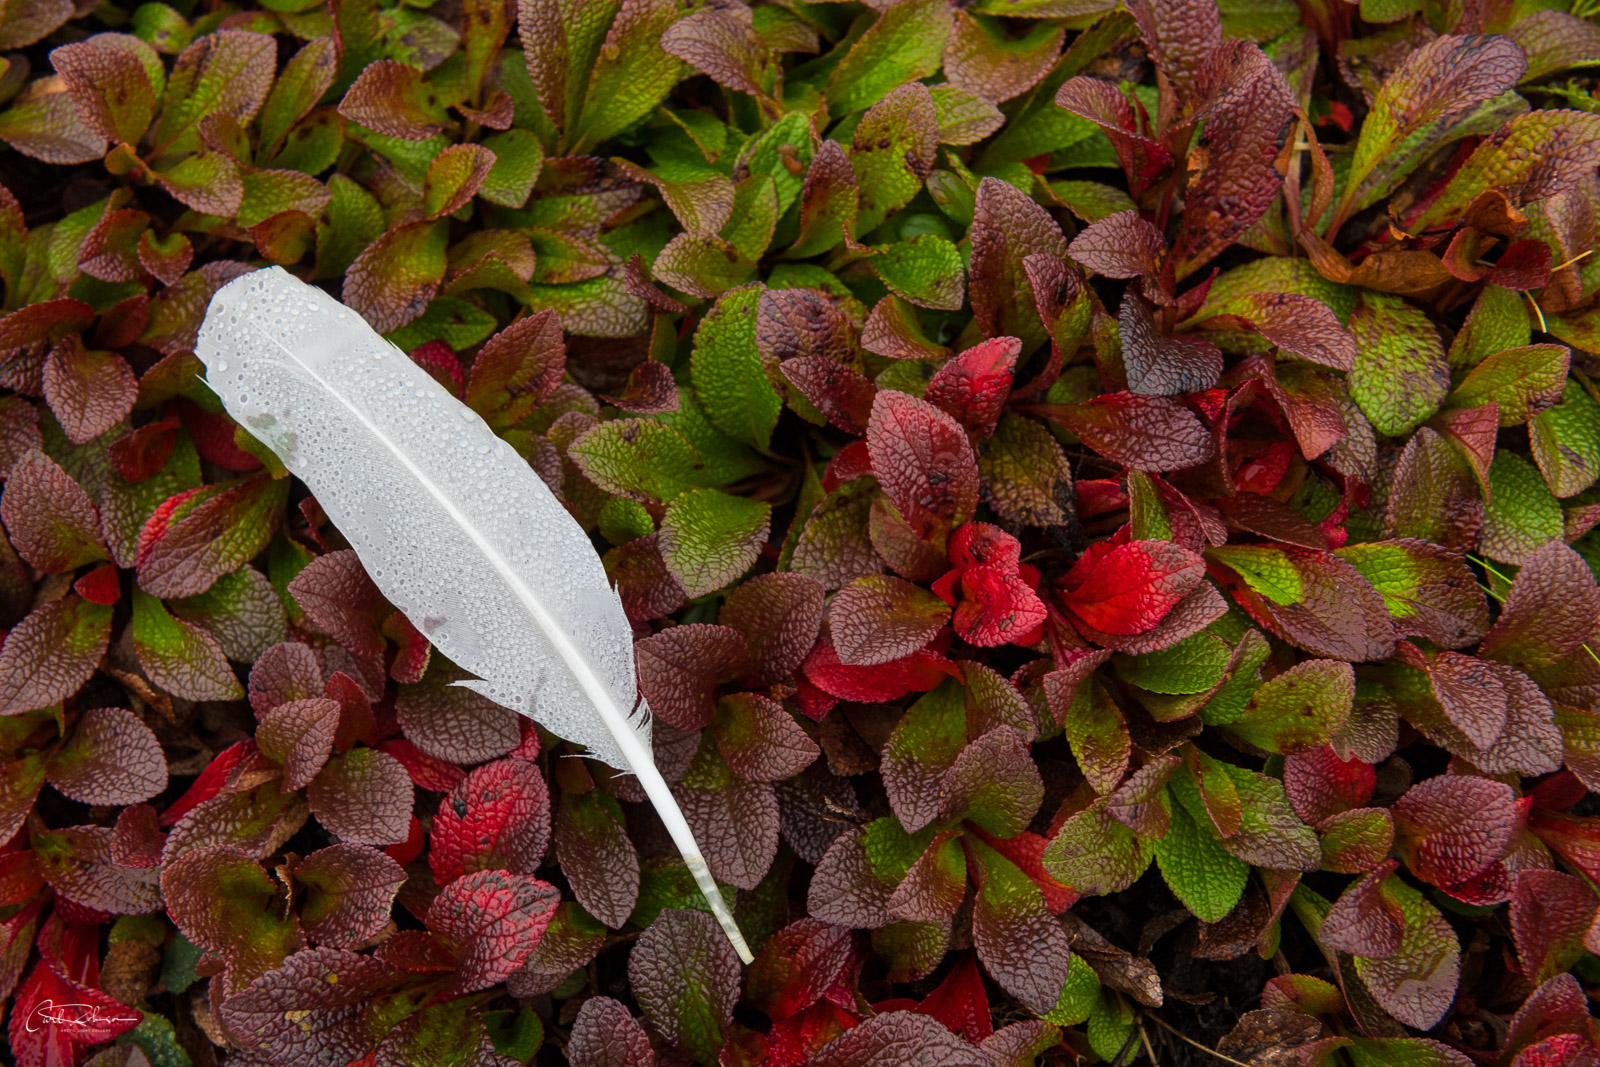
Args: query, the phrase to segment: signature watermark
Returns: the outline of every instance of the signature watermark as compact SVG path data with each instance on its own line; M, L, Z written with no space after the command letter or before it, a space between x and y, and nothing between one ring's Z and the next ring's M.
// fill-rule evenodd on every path
M82 1003L57 1003L47 999L36 1006L27 1019L25 1025L28 1032L33 1033L43 1028L53 1026L68 1031L88 1031L137 1025L141 1020L141 1014L125 1007Z

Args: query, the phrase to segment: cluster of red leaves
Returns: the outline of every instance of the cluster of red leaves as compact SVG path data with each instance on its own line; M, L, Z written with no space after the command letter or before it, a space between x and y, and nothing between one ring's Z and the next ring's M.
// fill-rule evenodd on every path
M885 0L871 4L332 0L127 4L0 2L0 804L0 1000L17 1064L476 1065L871 1067L1230 1061L1257 1067L1578 1067L1600 1060L1587 1002L1600 972L1600 530L1600 105L1584 70L1600 52L1592 4L1324 0L1220 5L1209 0ZM630 618L656 758L757 956L742 970L635 781L478 694L378 588L321 507L209 393L192 350L208 300L227 281L269 262L331 288L524 456L594 540Z

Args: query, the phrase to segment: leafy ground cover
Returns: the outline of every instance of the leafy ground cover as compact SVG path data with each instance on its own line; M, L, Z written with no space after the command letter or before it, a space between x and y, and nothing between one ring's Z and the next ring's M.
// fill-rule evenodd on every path
M1577 1067L1600 1058L1587 1004L1600 975L1600 533L1599 103L1592 88L1600 29L1588 0L1002 0L839 3L646 0L269 0L235 3L12 0L0 5L0 475L0 992L16 1064L487 1064L1016 1067L1087 1062L1329 1067ZM272 262L338 293L522 453L591 534L628 607L660 762L758 957L742 970L635 785L476 694L381 595L315 502L210 396L191 350L209 296L231 278Z

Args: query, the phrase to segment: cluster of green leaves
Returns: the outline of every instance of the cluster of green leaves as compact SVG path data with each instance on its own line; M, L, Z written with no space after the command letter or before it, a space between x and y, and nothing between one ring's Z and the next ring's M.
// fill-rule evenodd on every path
M1597 12L1556 0L975 0L581 0L262 0L258 3L0 1L0 731L0 994L17 1063L400 1063L876 1067L1172 1060L1199 1036L1236 1063L1578 1065L1599 1056L1584 990L1600 978L1600 487L1600 121ZM537 471L593 538L632 622L657 759L758 957L742 971L634 782L482 697L383 596L319 506L207 390L192 348L212 294L267 263L326 286L474 410Z

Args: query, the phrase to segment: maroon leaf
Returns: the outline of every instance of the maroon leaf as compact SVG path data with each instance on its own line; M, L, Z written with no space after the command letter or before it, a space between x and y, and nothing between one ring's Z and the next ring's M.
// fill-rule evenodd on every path
M640 1005L670 1045L685 1049L702 1062L714 1062L733 1023L733 1009L739 995L740 965L731 945L707 913L666 909L634 945L629 961L628 978Z
M1037 406L1032 411L1065 427L1096 452L1118 464L1146 472L1163 472L1183 469L1203 463L1217 455L1216 439L1192 412L1170 398L1137 396L1131 393L1107 393L1081 404Z
M747 974L746 996L771 1018L777 1020L790 1018L822 998L839 979L846 977L853 957L852 935L847 929L806 917L779 930L763 945Z
M520 875L498 870L479 870L457 879L442 889L428 909L427 927L456 953L456 971L449 988L451 993L470 993L496 985L517 971L536 948L559 903L559 892L552 886L529 875Z
M877 389L870 380L857 371L824 356L803 356L783 362L781 369L784 377L834 425L847 433L858 435L866 433Z
M1397 866L1391 861L1368 874L1347 889L1324 918L1317 939L1328 949L1376 959L1392 957L1400 948L1404 931L1404 917L1396 906L1381 893L1381 886Z
M259 720L274 708L287 702L321 696L324 690L323 674L315 652L308 646L295 642L283 642L270 647L257 659L250 672L248 686L249 698Z
M653 712L668 724L682 730L698 730L709 724L714 714L714 692L718 685L745 672L750 659L741 633L729 627L704 624L692 624L668 628L635 644L640 690Z
M125 418L132 409L138 390L135 374L121 355L111 352L87 350L77 335L71 335L53 348L43 367L43 390L53 412L72 444L84 444L110 430Z
M307 889L298 913L307 935L317 942L344 948L353 947L377 935L389 920L392 902L407 877L399 864L379 850L364 845L340 844L316 851L294 866L294 882Z
M13 715L51 706L76 693L93 674L109 644L113 609L73 595L41 605L9 632L0 648L0 715Z
M771 784L736 778L718 755L714 744L702 738L699 750L678 784L678 794L683 813L705 855L708 866L718 881L744 889L753 890L767 874L777 853L779 841L779 809Z
M751 781L775 782L794 777L812 763L821 751L783 706L770 698L754 693L738 693L720 699L711 734L727 766L737 775Z
M413 798L413 786L403 766L392 756L371 748L357 748L331 759L310 785L307 794L311 809L325 828L343 838L362 843L382 845L405 840L409 832Z
M580 904L598 919L615 929L624 926L637 901L640 875L639 857L627 835L621 811L615 801L596 792L583 793L564 793L556 816L554 832L557 858Z
M1124 294L1119 316L1119 322L1129 389L1135 395L1164 396L1205 390L1216 384L1223 367L1221 352L1214 344L1197 336L1170 336L1157 327L1150 302L1131 290Z
M489 339L475 358L464 400L495 429L509 428L531 414L560 382L565 369L565 348L559 319L554 311L544 311L516 321Z
M1264 214L1280 191L1282 180L1275 164L1285 132L1291 124L1298 100L1279 69L1252 43L1231 40L1201 60L1197 89L1201 95L1220 96L1205 111L1204 140L1208 153L1203 169L1190 171L1185 207L1173 251L1176 276L1184 277L1229 247ZM1160 9L1166 5L1151 3L1144 10ZM1196 5L1212 13L1211 5ZM1187 18L1174 23L1187 26Z
M1162 258L1166 251L1166 243L1159 230L1141 217L1137 211L1125 211L1113 214L1088 225L1073 240L1068 250L1069 255L1091 272L1113 278L1128 279L1142 276L1153 279L1158 275Z
M550 800L547 786L537 764L517 759L503 759L473 769L440 805L433 824L429 862L437 883L443 886L467 874L482 870L500 870L515 874L533 874L542 862L551 832Z
M46 777L58 790L77 801L97 805L134 805L155 796L165 790L168 780L166 759L152 730L133 713L120 708L99 708L85 711L68 740L45 762Z
M738 631L744 637L751 663L747 680L753 685L769 685L792 675L815 643L822 621L824 589L815 579L792 573L775 573L752 577L730 592L722 606L718 619L720 624Z
M288 488L287 479L279 481L264 472L254 476L215 484L171 498L156 510L139 535L137 563L140 587L153 596L165 598L193 596L207 591L222 575L230 573L264 549L281 519Z
M340 716L340 705L334 700L318 697L281 703L262 719L256 735L256 742L262 753L283 767L285 789L300 789L310 784L331 755Z
M1523 870L1518 874L1510 909L1510 918L1515 944L1524 975L1529 981L1540 983L1568 971L1585 952L1584 940L1593 923L1600 904L1593 890L1578 877L1552 870Z
M654 1067L656 1060L645 1031L621 1003L608 997L596 996L584 1000L573 1023L566 1050L571 1067Z
M1519 822L1515 795L1510 787L1489 779L1463 775L1445 775L1425 780L1412 787L1393 807L1396 829L1395 851L1414 875L1434 885L1450 886L1481 874L1503 855Z
M395 702L396 720L408 739L429 756L450 762L466 764L492 759L510 752L521 740L520 720L516 713L470 690L450 683L459 676L455 671L442 672L436 667L428 680L419 684L401 686Z
M920 1067L993 1067L992 1061L976 1047L968 1044L935 1019L917 1012L897 1010L873 1016L822 1048L807 1061L807 1067L895 1067L914 1062Z
M936 596L909 582L888 576L876 575L856 579L836 595L829 610L830 632L841 663L849 665L876 665L903 658L926 646L950 619L950 608Z
M898 391L882 390L874 399L867 439L873 469L885 491L915 533L922 538L965 522L975 511L979 478L975 458L963 430L951 417L929 403Z
M971 236L972 245L969 291L973 314L982 332L991 339L1006 336L1020 338L1025 354L1048 338L1036 309L1032 284L1023 265L1026 257L1037 253L1065 258L1068 246L1058 226L1046 211L1017 188L996 178L984 178L978 185Z
M229 1033L246 1049L273 1063L333 1064L363 1058L377 1044L376 1020L373 1016L376 996L388 990L400 975L387 963L340 948L321 947L295 952L278 967L254 980L245 991L221 1004L220 1016Z
M1581 556L1557 539L1533 551L1519 571L1499 616L1479 647L1480 655L1526 669L1548 666L1579 647L1593 632L1595 619L1600 615L1600 589Z
M41 451L34 449L22 454L11 467L0 503L0 514L18 556L45 573L65 573L93 561L109 558L101 534L100 516L83 487Z

